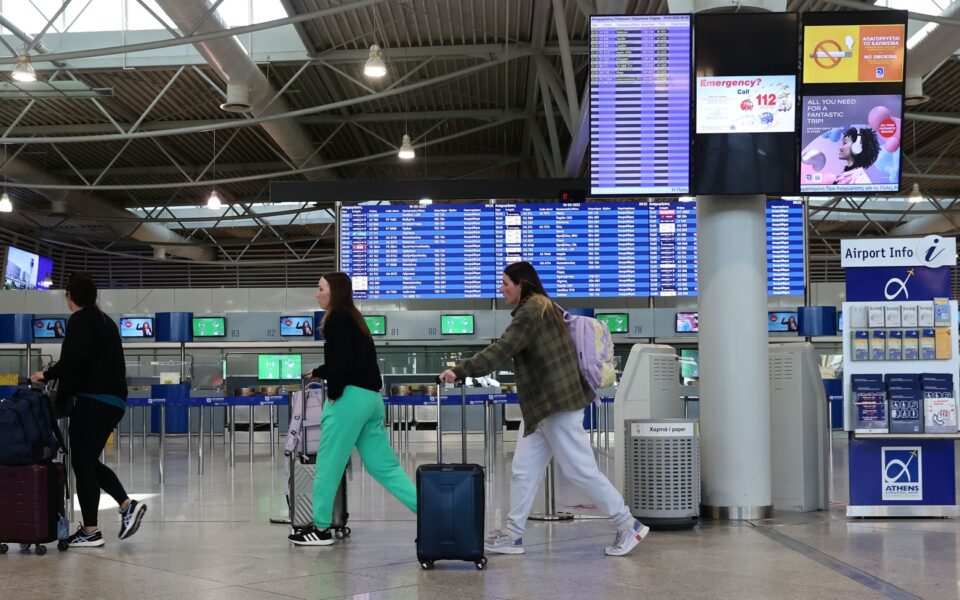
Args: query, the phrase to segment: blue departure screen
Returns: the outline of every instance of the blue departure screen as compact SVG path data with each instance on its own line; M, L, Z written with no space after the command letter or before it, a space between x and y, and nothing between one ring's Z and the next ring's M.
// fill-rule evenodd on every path
M494 207L487 205L361 205L341 208L340 259L341 268L351 275L356 298L411 299L452 298L488 298L496 296L499 287L493 250L496 234L493 227Z
M352 276L357 299L496 298L503 269L512 262L525 259L535 266L548 292L555 297L695 296L697 291L696 203L694 202L602 203L410 206L363 205L341 208L341 268ZM770 295L802 295L804 279L803 203L798 200L769 200L767 206L768 291Z

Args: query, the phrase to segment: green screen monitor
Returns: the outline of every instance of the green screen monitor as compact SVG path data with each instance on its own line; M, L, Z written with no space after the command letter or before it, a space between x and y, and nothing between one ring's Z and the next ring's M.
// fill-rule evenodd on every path
M474 315L463 314L457 315L441 315L441 335L471 335L475 333Z
M194 317L192 320L193 337L221 337L225 336L225 317Z
M683 384L689 384L699 381L699 354L698 349L685 348L680 350L680 374Z
M596 319L607 324L611 334L620 334L629 333L629 317L627 313L598 313L594 315Z
M386 335L386 317L383 315L372 315L363 317L372 336L382 336Z
M296 354L290 354L268 355L262 354L258 356L258 380L299 380L302 376L302 355Z

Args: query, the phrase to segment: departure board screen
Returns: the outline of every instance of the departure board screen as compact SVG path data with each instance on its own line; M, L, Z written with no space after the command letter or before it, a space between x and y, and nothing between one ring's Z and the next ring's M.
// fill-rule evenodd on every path
M535 266L548 292L555 297L695 296L697 291L696 203L678 201L642 203L597 203L413 206L362 205L341 208L341 269L351 275L357 299L497 298L503 269L512 262L525 259ZM803 203L798 200L768 200L767 205L767 252L768 290L770 295L802 295L804 290Z
M340 263L343 270L351 275L356 298L430 299L435 298L488 298L496 296L499 285L495 273L497 268L493 252L495 232L492 226L494 207L489 205L364 205L342 207L340 215Z
M690 191L691 55L691 15L634 15L630 16L594 16L590 18L591 34L590 59L591 194L596 195L661 195L686 194Z

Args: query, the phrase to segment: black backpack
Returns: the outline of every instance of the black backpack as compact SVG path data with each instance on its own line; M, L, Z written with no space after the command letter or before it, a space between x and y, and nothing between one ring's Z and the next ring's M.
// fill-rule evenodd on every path
M0 400L0 465L20 465L54 460L60 448L65 451L59 429L53 415L52 404L47 394L42 391L26 385L20 385L9 399Z

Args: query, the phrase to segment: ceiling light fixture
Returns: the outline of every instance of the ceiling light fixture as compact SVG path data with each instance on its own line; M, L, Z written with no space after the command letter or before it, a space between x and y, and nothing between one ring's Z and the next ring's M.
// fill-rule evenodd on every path
M211 210L218 210L222 209L222 203L216 190L214 188L211 192L207 200L206 207Z
M28 55L25 53L17 55L17 62L11 72L11 76L16 82L27 83L35 82L37 79L35 70Z
M3 167L4 171L2 196L0 194L0 213L11 213L13 210L13 206L10 198L6 190L7 181L6 180L7 152L7 147L5 143L3 146Z
M381 78L385 76L387 69L382 54L380 46L375 43L371 45L368 58L364 66L363 72L366 77L373 78Z
M407 134L403 134L402 143L398 153L398 157L403 160L411 160L415 158L415 151L410 136Z
M923 201L924 199L919 187L919 183L914 182L911 191L907 199L909 203L918 203Z
M212 210L222 210L222 203L217 192L215 186L207 199L206 208ZM213 137L213 181L216 182L216 160L217 156L216 147L216 130L213 130Z

